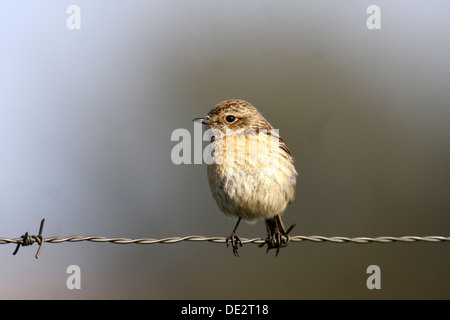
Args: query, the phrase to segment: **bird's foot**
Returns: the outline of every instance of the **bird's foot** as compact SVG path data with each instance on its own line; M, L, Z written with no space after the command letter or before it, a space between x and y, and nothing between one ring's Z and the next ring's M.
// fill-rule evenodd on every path
M267 254L270 249L276 249L276 256L279 254L280 248L285 247L289 244L290 240L289 233L295 226L295 224L293 224L289 227L287 231L285 231L283 226L279 227L277 223L275 223L272 228L268 226L268 235L264 242L259 246L261 247L267 244L267 248L266 253L267 251Z
M236 234L234 230L226 240L227 247L231 244L233 252L234 255L239 257L238 250L239 252L239 248L238 246L239 244L242 248L242 243L240 239Z

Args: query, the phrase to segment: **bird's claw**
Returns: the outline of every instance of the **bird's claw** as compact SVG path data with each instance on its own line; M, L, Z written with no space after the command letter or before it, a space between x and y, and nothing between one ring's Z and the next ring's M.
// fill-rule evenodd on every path
M231 234L226 240L227 247L231 244L233 252L234 255L239 257L238 250L239 252L239 248L238 246L239 244L242 248L242 243L240 239L236 234L237 233L233 232Z
M270 249L276 249L276 256L278 255L281 247L285 247L289 244L290 240L288 233L292 230L295 225L294 223L287 231L283 233L284 229L284 227L281 231L280 228L276 227L272 232L268 232L268 236L265 240L265 242L260 245L260 247L265 246L263 245L267 244L267 248L266 252L267 254Z

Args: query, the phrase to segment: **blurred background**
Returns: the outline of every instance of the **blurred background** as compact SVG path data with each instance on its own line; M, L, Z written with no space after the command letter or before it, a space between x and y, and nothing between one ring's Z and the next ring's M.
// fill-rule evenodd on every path
M185 1L1 1L0 5L0 237L16 238L28 231L37 235L41 218L47 218L43 236L98 235L107 237L152 238L195 235L228 237L235 223L220 212L209 191L204 164L173 165L171 133L179 127L193 132L192 118L204 116L217 102L232 98L244 99L254 104L280 133L292 151L299 174L296 198L284 215L284 224L298 223L292 235L361 236L450 235L450 79L449 4L445 1ZM82 242L45 245L38 261L34 257L38 245L23 248L13 257L14 245L0 245L0 299L446 299L450 299L448 243L339 244L302 242L291 244L277 256L253 244L244 245L238 259L223 244L186 242L167 245L127 245ZM366 8L373 3L381 8L381 30L368 30ZM81 290L67 290L67 266L75 264L81 268ZM368 290L366 268L374 264L381 268L381 290ZM265 237L264 222L240 225L240 237ZM81 30L67 28L67 8L74 3L80 7Z

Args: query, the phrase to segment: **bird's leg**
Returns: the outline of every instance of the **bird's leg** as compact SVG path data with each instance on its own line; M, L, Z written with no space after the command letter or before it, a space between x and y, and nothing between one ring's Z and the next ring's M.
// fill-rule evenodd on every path
M282 222L280 215L277 215L273 218L265 220L267 231L268 236L265 242L261 246L268 244L267 253L271 249L276 249L276 256L277 256L281 247L287 246L289 242L289 238L288 234L293 228L296 224L292 224L288 230L286 231Z
M242 243L240 239L236 234L236 231L239 224L241 220L241 218L239 218L231 234L227 238L226 240L227 248L231 242L233 253L235 256L239 256L238 253L238 243L241 247L242 245Z

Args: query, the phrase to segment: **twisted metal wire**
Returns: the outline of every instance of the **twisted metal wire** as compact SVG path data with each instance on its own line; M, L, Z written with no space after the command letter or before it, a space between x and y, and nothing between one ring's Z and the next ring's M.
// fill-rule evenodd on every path
M116 238L110 238L99 236L79 236L53 237L43 238L42 241L49 243L80 242L84 241L95 242L106 242L118 244L172 244L185 241L200 242L226 243L226 237L209 237L194 235L182 237L169 237L160 239L146 238L139 238L135 239L114 237ZM356 243L360 244L373 243L411 242L446 242L450 241L450 237L438 236L408 236L394 237L390 236L374 237L357 237L351 238L338 236L334 237L316 236L298 236L289 236L291 242L300 242L304 241L317 242L348 243ZM30 245L37 241L39 242L36 236L28 236L27 240L24 241L23 237L11 239L7 238L0 238L0 244L8 244L10 243L24 245ZM261 238L240 238L243 244L251 243L254 244L261 244L266 242Z
M90 242L106 242L118 244L169 244L178 243L183 241L202 242L226 243L227 239L224 237L208 237L195 235L182 237L171 237L159 239L147 238L139 238L135 239L123 238L110 238L99 236L81 236L53 237L43 238L42 233L45 219L42 219L38 235L28 235L28 231L19 238L10 239L0 237L0 244L8 244L12 243L17 245L13 254L15 255L21 246L27 246L37 242L39 243L39 248L36 254L37 259L45 242L52 243L75 242L89 241ZM360 244L373 243L383 243L404 242L408 243L421 241L430 243L443 242L450 242L450 237L440 236L406 236L394 237L390 236L374 237L356 237L352 238L336 236L337 237L313 236L289 236L289 242L300 242L304 241L317 242L348 243L356 243ZM252 243L253 244L264 244L266 240L259 238L240 238L242 244Z

